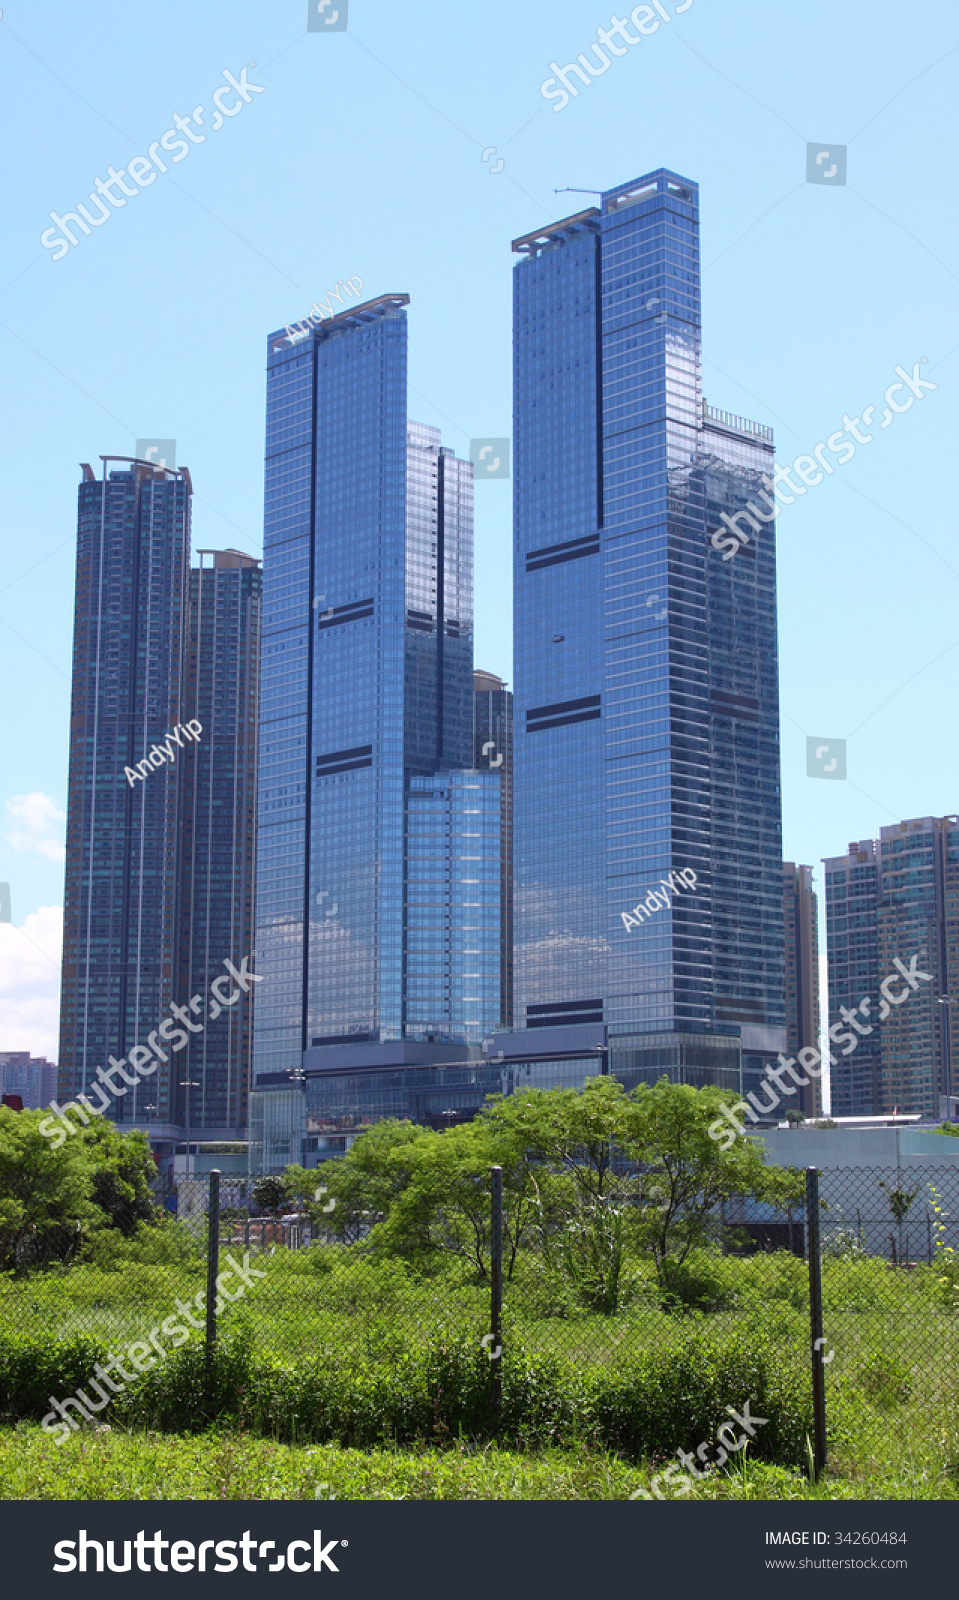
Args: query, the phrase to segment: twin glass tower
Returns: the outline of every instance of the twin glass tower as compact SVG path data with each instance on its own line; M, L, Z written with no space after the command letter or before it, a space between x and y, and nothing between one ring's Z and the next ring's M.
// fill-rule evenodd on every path
M291 338L285 331L269 338L257 902L257 972L254 1072L263 1089L342 1067L428 1059L434 1045L463 1062L509 1014L514 1026L493 1040L500 1062L591 1052L626 1083L670 1077L738 1089L786 1044L774 530L772 430L706 406L702 396L698 186L663 169L603 194L599 205L514 241L515 717L513 740L514 994L505 1008L500 944L502 839L500 774L473 766L472 468L407 416L407 295L383 295ZM754 536L726 559L709 536L752 502ZM638 924L625 918L666 880L665 904ZM674 894L668 884L687 868L696 886Z
M602 1021L608 1029L609 1070L628 1083L660 1076L737 1087L741 1059L747 1082L786 1043L774 524L763 486L774 467L771 429L705 406L702 394L698 187L663 169L603 194L599 205L515 241L514 305L515 617L515 970L517 1022L531 1028L567 1021ZM751 500L759 507L758 532L730 558L712 546L711 534ZM636 927L623 918L665 880L668 902ZM696 876L696 890L670 893L668 875L689 868Z
M472 467L441 445L439 430L407 420L407 295L385 295L317 326L301 339L278 333L269 340L264 575L263 692L259 802L257 960L264 981L257 995L255 1071L259 1077L300 1069L307 1051L330 1063L330 1048L380 1045L477 1043L500 1012L500 785L498 774L473 770Z

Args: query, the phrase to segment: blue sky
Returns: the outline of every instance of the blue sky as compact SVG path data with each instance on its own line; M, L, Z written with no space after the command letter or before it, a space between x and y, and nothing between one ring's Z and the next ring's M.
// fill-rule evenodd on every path
M698 0L623 56L559 113L539 92L551 69L587 50L612 12L591 0L524 7L492 0L481 8L350 0L347 31L306 32L307 0L71 4L34 0L4 8L0 28L0 107L6 152L0 298L4 422L0 435L0 879L11 882L14 920L42 949L21 972L13 930L0 928L0 1049L34 1024L16 1007L45 962L44 1039L48 1033L53 914L62 899L61 818L66 792L77 463L133 450L137 437L173 437L196 486L194 545L260 550L265 339L269 331L303 315L341 278L362 277L364 298L398 289L410 293L411 416L443 427L444 441L466 455L471 437L510 435L510 239L591 202L555 188L608 188L664 164L701 184L705 393L710 403L774 426L780 461L808 451L882 397L900 365L939 385L780 517L779 560L785 854L812 863L900 818L959 810L954 712L959 645L959 564L948 466L959 376L954 188L959 20L943 0L912 10L888 1ZM51 210L63 213L196 106L205 106L202 142L58 261L39 242ZM509 482L476 488L476 663L511 678ZM840 783L806 777L805 736L848 737L848 779ZM807 140L848 145L846 186L806 183ZM243 68L263 90L213 132L212 92Z

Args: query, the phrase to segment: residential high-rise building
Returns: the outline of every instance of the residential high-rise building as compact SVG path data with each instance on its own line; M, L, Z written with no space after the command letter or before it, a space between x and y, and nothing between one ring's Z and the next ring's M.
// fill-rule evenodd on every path
M783 862L783 906L785 930L785 956L787 1055L793 1059L803 1047L820 1047L819 959L818 950L818 900L812 884L813 867ZM790 1100L807 1119L820 1117L822 1110L821 1080L811 1076L807 1085L796 1090L796 1101Z
M224 957L236 962L253 951L256 802L259 709L261 574L258 560L239 551L198 551L199 565L190 570L183 717L197 720L203 729L189 765L184 765L181 792L178 882L181 906L178 946L178 993L209 995L212 983L223 973ZM204 1032L190 1040L189 1071L176 1073L173 1119L187 1132L203 1131L207 1138L242 1138L248 1121L254 990L204 1019Z
M43 1057L32 1057L28 1051L0 1052L0 1094L20 1097L24 1108L35 1109L47 1106L57 1094L57 1066Z
M302 338L276 332L268 341L263 647L256 945L262 984L257 996L255 1057L257 1081L330 1070L345 1046L368 1068L381 1048L399 1043L405 1051L478 1041L500 1017L500 782L492 771L473 772L472 467L440 443L440 430L407 420L407 295L386 295L324 321Z
M162 469L123 457L104 457L102 479L86 464L79 490L59 1062L60 1097L91 1089L97 1069L142 1042L179 996L174 991L178 918L177 854L180 774L196 758L192 748L178 752L178 760L131 784L126 775L183 718L183 665L188 598L192 485L187 469ZM109 1114L122 1123L170 1122L172 1114L169 1072L136 1081L110 1102Z
M959 1041L959 834L959 816L910 819L880 829L880 839L850 843L846 857L826 858L827 942L830 1029L846 1038L833 1040L832 1109L836 1115L909 1113L938 1118L944 1095L956 1091L955 1063ZM928 974L908 984L901 969ZM896 1004L883 999L882 985L887 979Z
M102 480L86 465L80 485L59 1078L61 1099L87 1093L93 1106L119 1122L146 1128L158 1153L170 1154L183 1137L237 1138L245 1131L251 1059L249 999L215 1011L208 990L227 960L240 961L252 951L260 577L255 560L235 552L212 552L213 566L190 572L191 481L188 471L122 457L105 457ZM192 998L203 1014L184 1049L170 1050L147 1075L116 1079L114 1097L97 1088L97 1072L145 1043L171 1010ZM197 739L171 733L192 720L202 729Z
M515 699L515 1017L518 1028L605 1023L611 1072L629 1084L666 1074L681 1081L747 1088L786 1042L778 708L774 505L766 491L774 467L771 429L705 405L701 392L699 189L687 179L662 169L602 194L600 204L515 240L514 309ZM630 913L665 881L665 904L635 919ZM730 556L723 516L752 535ZM669 874L694 871L695 887L674 891Z
M499 1023L502 1028L511 1028L513 1020L513 697L502 678L477 669L473 674L474 690L474 766L479 769L490 769L499 772L501 791L500 893L501 901L501 1009Z
M879 845L874 839L850 842L846 856L825 859L826 939L829 1026L839 1032L849 1032L840 1008L855 1011L864 997L873 1005L880 980L878 947ZM879 1081L881 1061L880 1030L863 1018L860 1025L870 1032L850 1034L858 1042L853 1050L849 1040L829 1043L834 1059L830 1069L830 1109L834 1116L876 1115L880 1105Z

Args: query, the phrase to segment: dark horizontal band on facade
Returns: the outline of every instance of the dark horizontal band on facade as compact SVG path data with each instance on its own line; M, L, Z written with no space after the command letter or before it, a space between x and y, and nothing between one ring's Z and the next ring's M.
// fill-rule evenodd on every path
M549 1003L529 1004L526 1009L528 1018L535 1015L567 1013L585 1010L603 1010L603 999L594 997L587 1000Z
M358 620L364 617L372 616L374 609L374 600L372 596L363 600L332 608L332 615L320 614L318 626L321 630Z
M603 1019L602 1011L595 1012L577 1012L571 1016L567 1014L552 1014L542 1017L527 1017L527 1029L542 1028L560 1025L572 1022L581 1023L602 1023Z
M734 703L733 697L721 697L714 693L710 695L710 709L713 714L728 717L734 720L745 721L758 724L759 720L758 709L751 709L758 707L758 702L752 701L749 708L744 703Z
M538 721L584 710L596 708L597 714L601 703L601 696L597 694L527 709L526 714L527 725L533 721Z
M316 756L316 776L321 777L341 772L372 766L372 745L367 745Z
M711 694L711 699L755 710L759 710L759 700L754 697L733 694L725 691L713 690Z
M530 733L601 718L601 696L593 695L551 705L533 708L526 712L526 731Z
M601 718L601 712L597 709L544 721L527 724L527 733L538 731L544 731L590 720L595 720Z
M345 1034L311 1038L311 1047L318 1047L348 1044L355 1044L375 1042L375 1036L370 1032L360 1032ZM265 1077L261 1076L257 1081L262 1083Z
M526 573L557 564L563 563L599 553L600 546L598 534L527 552L526 559Z
M368 757L332 766L317 768L316 776L320 778L359 769L372 767L372 758Z

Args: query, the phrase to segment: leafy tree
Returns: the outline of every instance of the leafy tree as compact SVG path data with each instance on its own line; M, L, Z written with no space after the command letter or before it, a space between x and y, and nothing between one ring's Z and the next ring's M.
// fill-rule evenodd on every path
M919 1191L919 1185L910 1190L902 1187L891 1188L883 1181L879 1179L878 1186L886 1192L891 1215L897 1224L899 1251L899 1258L901 1262L903 1255L903 1223Z
M583 1090L526 1090L512 1097L495 1097L480 1117L525 1153L535 1198L538 1242L546 1267L561 1267L584 1306L609 1312L617 1307L623 1256L623 1205L635 1188L619 1159L629 1123L629 1100L621 1083L604 1075L587 1081Z
M148 1186L157 1173L144 1135L123 1135L107 1119L97 1118L57 1148L39 1130L46 1111L15 1111L5 1107L0 1108L0 1264L9 1267L72 1257L95 1232L115 1228L126 1237L132 1235L141 1223L156 1221L159 1215Z
M268 1175L257 1179L252 1186L252 1199L260 1211L275 1217L283 1207L287 1196L286 1185L282 1176Z
M564 1272L584 1304L606 1312L616 1308L625 1249L629 1239L651 1253L664 1289L691 1251L719 1233L715 1213L725 1198L743 1194L783 1207L802 1199L803 1177L794 1171L766 1165L761 1144L739 1135L727 1149L708 1135L724 1097L717 1087L698 1090L663 1079L654 1087L644 1085L628 1094L620 1082L605 1076L588 1081L583 1090L527 1090L510 1097L495 1096L474 1121L438 1133L407 1122L382 1121L357 1139L343 1161L326 1163L322 1179L337 1208L322 1222L345 1239L369 1238L372 1249L424 1263L446 1254L468 1261L482 1278L488 1274L490 1239L490 1167L498 1164L503 1172L505 1267L512 1277L519 1249L534 1242L545 1265ZM304 1201L317 1176L291 1167L284 1176L288 1191Z
M295 1210L306 1215L310 1223L312 1235L315 1242L318 1233L329 1234L333 1228L332 1214L336 1208L335 1196L330 1195L330 1173L335 1168L339 1168L343 1164L337 1161L329 1161L312 1170L297 1164L288 1166L283 1173L285 1200Z
M509 1097L496 1096L481 1115L490 1125L523 1145L532 1157L552 1165L571 1179L584 1202L595 1202L617 1187L614 1169L614 1152L625 1136L628 1120L628 1100L623 1086L615 1079L603 1076L588 1080L583 1090L526 1090Z
M123 1134L112 1121L98 1116L81 1132L80 1137L89 1154L94 1168L92 1198L110 1220L110 1224L128 1237L133 1235L141 1222L156 1222L164 1213L156 1205L151 1186L157 1176L157 1167L146 1135L138 1130Z
M360 1134L342 1160L325 1162L321 1181L329 1189L323 1203L335 1199L335 1209L324 1217L324 1225L342 1239L353 1242L363 1238L370 1229L387 1217L409 1181L413 1152L418 1143L429 1134L427 1129L405 1120L385 1119Z
M652 1253L661 1285L668 1287L671 1260L681 1264L692 1249L706 1243L716 1232L715 1210L731 1196L748 1196L783 1208L799 1201L804 1191L804 1176L794 1169L767 1166L761 1144L745 1136L738 1136L727 1150L709 1136L709 1127L719 1114L724 1092L716 1087L695 1088L671 1082L663 1076L655 1086L640 1085L629 1098L628 1128L623 1139L623 1151L638 1171L641 1194L640 1230L642 1241Z
M503 1227L507 1276L511 1278L519 1248L536 1217L536 1187L521 1141L482 1118L439 1132L426 1131L405 1156L406 1181L373 1239L376 1246L397 1254L424 1259L436 1253L452 1254L471 1263L483 1279L488 1275L491 1240L490 1168L495 1165L502 1167Z

